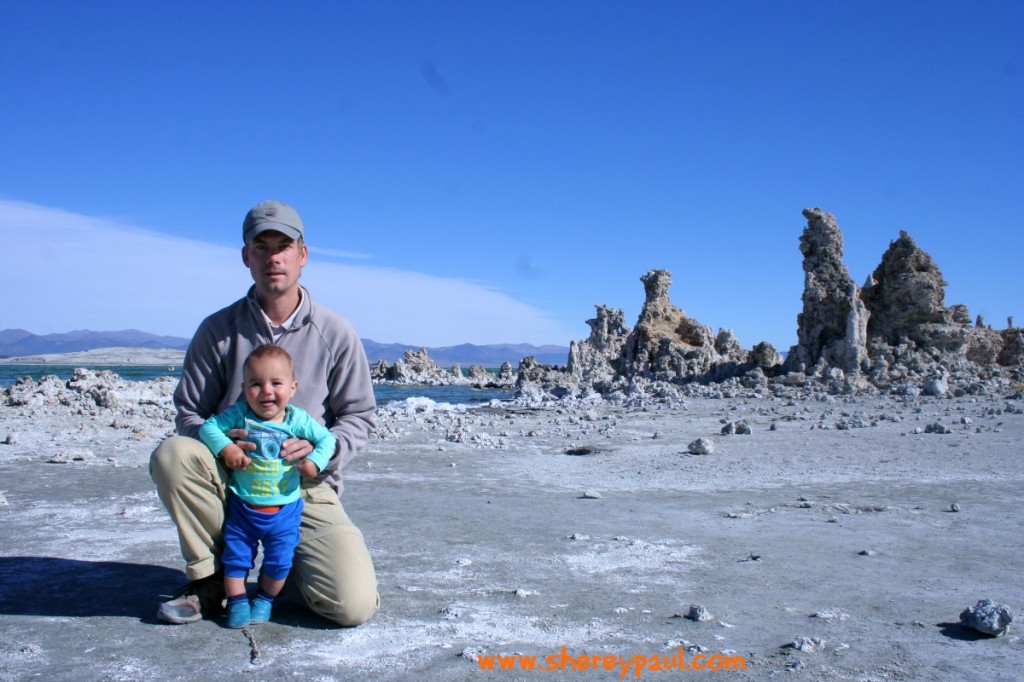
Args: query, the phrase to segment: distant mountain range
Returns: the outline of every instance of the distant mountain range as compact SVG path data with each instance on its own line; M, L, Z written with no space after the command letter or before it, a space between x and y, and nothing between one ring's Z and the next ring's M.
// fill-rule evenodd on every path
M106 331L79 330L63 333L37 335L22 329L0 329L0 357L14 357L83 351L101 348L123 347L186 350L189 338L156 335L136 330ZM565 365L568 357L568 347L553 345L536 346L529 344L498 344L478 345L468 344L427 349L429 356L442 367L457 363L465 367L474 364L495 368L508 360L514 367L526 356L534 356L539 363ZM368 339L362 339L370 362L382 360L392 363L403 356L406 350L420 351L421 346L398 344L381 344Z

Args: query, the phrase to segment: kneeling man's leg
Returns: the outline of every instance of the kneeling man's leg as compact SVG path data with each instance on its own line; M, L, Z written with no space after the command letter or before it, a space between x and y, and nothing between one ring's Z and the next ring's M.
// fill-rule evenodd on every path
M150 474L157 487L158 495L177 527L182 554L187 562L186 574L189 580L198 580L214 574L223 543L223 527L225 515L226 483L229 475L223 464L213 456L202 442L188 437L174 436L162 442L152 454L150 462Z
M316 613L342 626L357 626L372 617L380 607L374 568L362 534L347 516L333 488L325 484L308 485L303 484L304 509L302 516L300 541L296 550L292 569L283 592L287 597L306 606Z

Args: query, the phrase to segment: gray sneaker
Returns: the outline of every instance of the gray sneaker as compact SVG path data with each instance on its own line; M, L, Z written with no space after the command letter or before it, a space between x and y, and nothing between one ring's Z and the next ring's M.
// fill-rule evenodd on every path
M222 573L218 572L210 576L190 582L172 596L170 600L160 604L157 615L157 619L164 622L175 624L182 624L196 622L204 616L215 617L223 612L225 594Z

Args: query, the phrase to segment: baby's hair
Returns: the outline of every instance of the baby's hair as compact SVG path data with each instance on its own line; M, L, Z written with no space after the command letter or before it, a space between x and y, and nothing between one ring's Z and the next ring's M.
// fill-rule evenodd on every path
M254 349L247 357L243 365L243 371L248 372L253 361L278 357L284 360L294 378L294 363L290 354L281 347L273 344L265 344Z

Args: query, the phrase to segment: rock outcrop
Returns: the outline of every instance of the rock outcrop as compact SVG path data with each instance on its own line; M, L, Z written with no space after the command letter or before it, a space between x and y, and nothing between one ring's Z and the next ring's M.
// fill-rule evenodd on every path
M578 385L592 386L600 393L608 391L622 372L621 359L630 331L624 323L624 314L622 310L609 308L603 305L596 305L596 318L586 321L591 329L590 335L586 340L570 343L567 370L572 381Z
M939 269L928 254L921 250L907 232L901 231L898 239L891 243L863 290L862 299L870 314L867 330L874 343L897 345L909 339L915 343L929 343L925 331L929 325L950 325L953 316L945 306L945 281ZM964 313L961 317L963 327L970 323Z
M968 306L961 304L945 306L945 279L931 257L917 245L907 232L901 231L899 238L891 243L861 294L870 315L868 326L868 345L871 362L870 381L881 389L922 383L925 394L934 394L935 385L952 386L953 392L980 392L984 382L1001 373L1003 368L1020 370L1022 366L1021 335L1011 327L1000 332L987 327L980 315L972 326Z
M465 374L457 363L448 371L439 365L429 356L426 347L418 351L406 350L403 358L390 365L382 359L371 365L371 379L376 383L437 386L456 385L469 385L479 387L510 387L514 385L516 377L509 362L503 363L496 375L480 365L472 365Z
M886 393L940 396L993 392L1020 392L1024 386L1024 331L1014 327L1010 317L1006 330L994 331L979 315L973 325L966 305L945 306L945 281L936 263L904 231L891 245L861 291L843 263L843 236L835 217L817 207L802 211L807 223L799 242L805 275L802 312L797 317L797 342L784 360L771 344L763 342L746 351L728 328L716 333L672 304L668 296L672 277L667 270L651 270L641 278L645 289L645 302L634 329L627 329L621 311L598 304L589 339L571 343L567 368L540 365L532 357L521 362L516 383L520 395L533 399L602 397L639 403L652 396L674 401L683 395L730 395L738 391L788 393L798 389L834 393Z
M671 274L665 270L652 270L641 277L646 297L636 325L626 340L622 362L626 376L640 376L658 381L676 382L688 376L702 375L708 372L720 358L715 347L715 337L711 329L692 318L671 303L668 291L671 284Z

